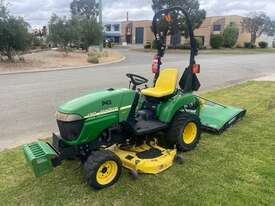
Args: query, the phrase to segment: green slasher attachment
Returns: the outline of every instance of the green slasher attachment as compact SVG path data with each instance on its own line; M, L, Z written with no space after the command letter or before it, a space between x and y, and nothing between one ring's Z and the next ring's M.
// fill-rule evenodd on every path
M216 133L220 134L240 120L245 116L246 112L246 110L241 108L231 107L233 106L227 106L199 97L201 99L205 100L205 103L201 106L200 115L201 122L203 126L204 129Z
M44 175L53 171L52 159L53 159L59 155L55 152L55 151L48 143L41 141L37 141L37 142L23 146L25 157L27 161L30 165L36 177L39 177Z

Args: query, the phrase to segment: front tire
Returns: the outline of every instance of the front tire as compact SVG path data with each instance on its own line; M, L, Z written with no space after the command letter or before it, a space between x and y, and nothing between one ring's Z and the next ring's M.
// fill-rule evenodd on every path
M198 144L201 137L201 123L199 118L195 115L184 112L180 112L175 115L175 116L171 124L171 125L166 134L166 141L170 147L176 146L178 150L183 152L190 151L196 148L197 144Z
M88 158L84 164L84 171L86 180L88 184L89 185L94 188L99 190L100 189L106 188L111 186L117 182L121 174L122 168L122 164L120 160L114 153L110 151L105 150L103 151L96 151L91 154Z

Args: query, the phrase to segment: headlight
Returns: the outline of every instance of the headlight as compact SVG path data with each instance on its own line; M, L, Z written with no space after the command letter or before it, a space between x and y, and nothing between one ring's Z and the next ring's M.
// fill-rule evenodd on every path
M60 134L62 138L69 141L73 141L77 139L79 136L82 130L84 124L84 120L81 116L73 114L66 114L58 112L56 114L57 123L59 128Z
M78 121L83 119L80 115L72 114L67 114L59 112L56 112L56 119L59 121L65 122L69 122Z

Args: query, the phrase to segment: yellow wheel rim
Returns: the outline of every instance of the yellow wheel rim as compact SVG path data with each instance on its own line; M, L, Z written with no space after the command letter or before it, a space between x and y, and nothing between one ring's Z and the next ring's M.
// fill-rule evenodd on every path
M197 125L195 123L191 122L187 124L184 129L182 136L184 143L189 144L193 143L193 142L195 139L197 135Z
M118 166L116 162L114 161L106 161L106 162L102 164L99 168L97 172L96 177L97 182L101 185L105 185L109 184L113 181L117 174L118 170Z

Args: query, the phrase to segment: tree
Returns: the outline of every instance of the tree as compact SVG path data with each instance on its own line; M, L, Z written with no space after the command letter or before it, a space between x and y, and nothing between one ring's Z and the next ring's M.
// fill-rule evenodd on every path
M103 41L103 34L101 25L97 22L97 17L99 14L99 7L98 2L97 4L95 0L74 0L71 4L71 10L72 18L75 23L76 26L77 24L78 36L79 44L80 44L82 48L88 51L89 46L93 45L97 45L101 42Z
M22 18L9 15L7 10L5 6L1 4L0 11L0 55L5 56L7 56L9 61L13 61L14 59L13 58L17 53L18 52L27 50L30 47L31 43L31 34L28 32L29 24Z
M61 46L65 51L67 54L68 52L68 48L73 42L77 40L78 36L78 32L76 29L74 24L75 22L70 19L68 19L65 17L61 18L54 14L51 18L49 24L49 32L48 41L50 41L57 45Z
M157 12L163 9L175 6L180 6L184 8L187 11L191 18L191 22L193 26L193 29L199 28L203 22L206 16L206 11L202 9L200 9L200 4L198 0L152 0L153 4L152 5L153 10L156 12ZM185 37L188 37L188 34L186 25L181 29L183 33L184 32Z
M0 0L0 18L3 18L8 15L8 12L6 8L5 4L3 0Z
M88 19L96 19L99 13L99 4L95 2L97 1L95 0L73 0L73 1L70 6L71 8L71 12L73 16L83 16L87 18Z
M224 46L226 47L233 48L236 44L238 40L239 34L239 29L236 25L235 23L231 22L225 29L223 33L224 39Z
M264 33L270 35L274 35L275 31L275 22L270 19L266 14L261 12L262 13L260 13L255 12L250 14L250 17L244 19L242 23L245 29L250 33L251 33L251 44L255 45L256 43L256 39L262 35Z
M97 45L101 42L103 41L103 37L102 28L100 24L94 19L83 19L80 21L81 29L81 43L83 47L87 52L90 45Z

